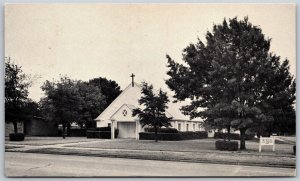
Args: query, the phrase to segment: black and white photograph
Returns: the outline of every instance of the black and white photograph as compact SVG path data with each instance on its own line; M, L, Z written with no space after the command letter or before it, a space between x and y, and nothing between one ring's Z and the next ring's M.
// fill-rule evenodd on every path
M5 132L4 173L6 177L56 177L249 177L296 177L296 4L288 3L247 3L112 3L6 3L4 7L4 58L3 62L5 95Z

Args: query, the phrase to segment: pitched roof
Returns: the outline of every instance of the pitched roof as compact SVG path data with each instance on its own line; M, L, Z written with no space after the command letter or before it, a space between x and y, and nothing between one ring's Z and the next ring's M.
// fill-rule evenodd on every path
M133 88L131 82L114 101L94 120L109 120L113 114L119 110L121 106L125 105L130 109L132 110L141 107L138 102L138 101L142 95L141 92L142 87L141 85L134 82ZM180 110L180 108L183 104L179 102L178 103L174 103L170 101L167 106L166 115L169 117L173 117L173 120L184 120L188 121L190 120L189 116L183 114ZM203 119L197 118L192 120L194 121L200 121ZM172 100L170 97L168 99ZM156 92L156 90L153 91Z

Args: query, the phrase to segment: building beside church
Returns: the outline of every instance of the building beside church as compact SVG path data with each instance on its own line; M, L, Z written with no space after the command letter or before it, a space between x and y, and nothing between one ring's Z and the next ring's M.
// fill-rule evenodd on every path
M22 122L18 122L17 125L18 133L23 133L27 136L58 136L58 130L57 126L54 122L48 121L41 117L34 116L30 119ZM9 137L9 134L14 133L14 128L12 123L7 123L6 121L5 126L5 136Z
M139 139L139 133L144 132L144 128L141 125L137 116L133 117L132 113L134 109L141 107L138 102L142 95L141 91L142 87L141 85L132 81L112 103L95 119L97 122L97 127L105 127L110 126L111 128L112 140L115 136L114 130L117 129L119 130L118 138L130 138ZM171 126L173 128L175 128L179 131L204 131L201 125L202 120L200 118L196 119L190 120L189 116L183 115L179 109L182 106L178 103L173 103L170 101L168 104L168 108L166 112L167 117L172 117ZM169 97L170 100L172 99Z

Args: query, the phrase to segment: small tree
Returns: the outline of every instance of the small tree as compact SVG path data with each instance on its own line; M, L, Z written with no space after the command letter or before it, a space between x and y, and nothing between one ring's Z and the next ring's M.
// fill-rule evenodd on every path
M26 113L25 108L27 108L29 104L28 103L29 101L27 95L28 97L28 87L30 86L30 82L26 81L27 76L23 73L21 67L12 62L10 58L5 58L5 121L13 123L14 128L14 132L17 133L18 132L17 125L18 122L23 122L26 117Z
M142 109L138 108L133 110L133 116L137 115L143 127L146 125L153 127L155 131L155 139L156 143L158 141L157 134L158 128L160 128L163 126L168 127L171 125L169 121L173 118L168 118L165 113L167 107L168 109L167 104L169 101L168 96L167 98L167 93L162 91L161 88L156 96L153 92L153 86L143 82L142 85L142 96L139 100L139 104L145 107Z

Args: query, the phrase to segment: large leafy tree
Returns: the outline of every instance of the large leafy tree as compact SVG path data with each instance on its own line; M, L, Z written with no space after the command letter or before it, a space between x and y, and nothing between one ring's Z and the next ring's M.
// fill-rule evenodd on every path
M46 81L42 87L45 92L46 96L42 99L40 103L45 116L48 120L55 121L63 126L63 133L65 133L65 128L71 125L73 122L78 124L81 127L89 128L95 126L94 118L99 115L106 105L105 97L102 93L99 87L97 87L87 82L71 80L70 78L66 77L61 77L60 81L53 81L55 82Z
M289 68L289 62L287 59L280 63L280 57L272 55L269 62L271 69L273 73L265 74L267 80L261 97L262 99L260 102L260 108L268 115L273 117L273 121L266 124L257 126L269 135L273 132L280 134L286 133L293 134L295 133L296 124L294 104L296 97L295 98L296 86L295 79L290 75Z
M270 111L276 108L271 106L271 102L277 100L274 96L278 97L275 90L276 85L270 86L270 78L272 82L280 80L276 76L280 77L283 82L280 86L280 91L291 98L285 105L292 106L294 98L294 84L287 68L288 61L281 65L279 57L269 53L270 44L271 40L265 37L260 28L251 24L246 16L243 20L238 20L237 18L229 19L228 23L224 18L223 24L214 25L212 32L207 31L205 44L200 40L195 44L191 44L183 50L183 58L184 64L176 63L171 57L167 55L169 69L167 73L170 77L166 82L170 89L176 92L174 97L180 100L190 99L192 104L182 107L182 111L186 114L190 115L191 118L202 117L207 125L212 125L219 128L225 128L232 127L240 130L241 138L240 149L246 149L245 142L245 133L248 128L258 127L262 125L268 125L274 121L274 114ZM286 73L280 73L280 67L286 67L281 69ZM282 105L279 100L277 103Z
M106 98L102 93L101 89L100 88L86 82L78 82L77 84L80 97L80 111L79 113L81 117L81 119L77 120L77 123L81 126L85 126L86 128L95 127L95 123L94 119L104 110L107 104L106 102Z
M160 89L157 95L153 92L153 86L148 84L148 83L143 82L142 85L142 96L139 100L139 104L143 107L145 107L143 109L139 108L133 110L133 116L138 116L139 120L141 123L142 127L146 126L146 125L154 128L155 132L155 139L156 143L158 141L157 134L158 128L162 127L163 126L168 127L170 126L170 122L172 118L166 116L165 112L167 108L167 104L169 101L168 97L166 92L164 92Z
M11 61L11 58L7 57L9 58L5 58L5 121L13 123L14 128L14 132L17 133L18 129L17 128L17 123L20 122L24 121L28 116L28 111L27 111L31 104L28 102L30 102L28 98L28 89L30 85L30 83L27 78L26 74L24 74L20 66L19 66Z
M65 130L67 126L76 121L81 119L80 113L81 109L81 98L78 89L77 82L67 77L61 77L60 81L54 82L46 81L42 87L42 90L45 91L46 96L43 100L44 106L47 114L47 118L52 119L50 120L55 121L59 124L62 124L63 132L62 136L65 138Z
M104 96L105 96L105 101L106 103L104 107L100 107L103 108L100 110L101 112L113 101L118 97L121 92L120 87L115 81L106 79L107 78L98 77L100 78L96 78L89 80L88 84L92 85L99 88Z

